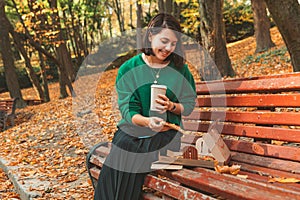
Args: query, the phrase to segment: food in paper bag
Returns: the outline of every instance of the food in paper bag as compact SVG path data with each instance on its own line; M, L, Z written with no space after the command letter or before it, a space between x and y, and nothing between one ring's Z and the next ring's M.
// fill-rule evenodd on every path
M216 128L215 129L216 123L216 121L211 127L209 131L203 135L203 139L209 150L216 160L221 163L228 163L230 158L230 151L225 143L222 138L220 134Z
M208 132L203 135L203 141L205 142L202 142L202 138L201 138L197 140L196 145L196 147L198 151L201 155L212 156L221 164L228 163L230 158L230 151L227 146L224 142L221 136L215 127L216 127L217 121L212 124L212 125ZM181 127L171 123L165 122L164 121L164 125L167 126L184 134L187 134L187 131L183 130ZM197 143L198 141L198 148L200 144L202 145L203 149L201 149L197 148Z
M205 156L212 156L211 152L210 151L204 141L203 138L199 138L198 140L197 138L196 144L196 148L198 151L200 155Z

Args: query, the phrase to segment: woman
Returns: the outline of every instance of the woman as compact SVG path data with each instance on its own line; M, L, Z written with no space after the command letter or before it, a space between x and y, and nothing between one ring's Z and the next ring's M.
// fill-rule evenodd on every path
M181 40L181 30L179 22L172 16L168 14L157 14L150 22L146 31L144 39L143 53L137 55L127 61L120 67L116 81L116 87L118 94L118 103L122 118L118 125L118 129L113 138L111 151L106 160L100 174L94 197L95 200L114 200L118 199L127 200L131 200L140 199L145 176L152 170L150 168L153 161L157 160L158 154L165 154L167 149L175 151L179 151L181 134L169 129L163 122L168 122L179 125L181 121L181 115L189 115L193 109L196 97L194 80L184 61ZM150 89L152 84L157 84L166 86L167 90L165 95L161 95L156 99L158 111L150 111Z

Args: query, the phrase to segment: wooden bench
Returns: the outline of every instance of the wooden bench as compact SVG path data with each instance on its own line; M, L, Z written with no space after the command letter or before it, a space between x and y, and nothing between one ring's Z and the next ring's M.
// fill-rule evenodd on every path
M234 79L204 82L196 83L198 97L195 109L191 115L183 119L184 129L194 132L207 132L212 121L219 120L217 128L231 151L231 160L229 165L235 164L242 165L238 176L227 174L221 174L211 169L196 167L185 167L180 170L157 170L146 177L145 186L151 189L144 194L144 199L247 199L270 199L283 200L300 199L300 183L281 183L279 178L291 178L284 181L300 178L300 73L291 74ZM104 160L109 151L109 143L101 143L94 147L87 156L87 167L94 186ZM181 139L184 147L188 143L192 146L199 136L185 136Z
M12 126L14 126L14 121L15 115L16 105L18 98L16 98L12 99L0 100L0 126L1 130L5 130L7 126L7 122Z

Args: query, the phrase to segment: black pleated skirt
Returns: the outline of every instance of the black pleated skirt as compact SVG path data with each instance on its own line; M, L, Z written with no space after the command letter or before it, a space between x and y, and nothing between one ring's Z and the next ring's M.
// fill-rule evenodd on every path
M120 127L115 134L112 143L112 148L110 153L107 157L101 170L94 196L94 200L136 200L141 199L141 194L145 176L151 171L150 167L152 162L158 160L158 154L166 154L167 149L174 151L179 151L181 134L173 130L157 133L153 136L148 138L138 138L121 129Z

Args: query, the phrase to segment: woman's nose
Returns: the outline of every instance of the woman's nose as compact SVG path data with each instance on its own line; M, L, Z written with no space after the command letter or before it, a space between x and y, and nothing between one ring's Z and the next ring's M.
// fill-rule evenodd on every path
M169 51L173 48L172 47L171 43L168 43L165 48L165 49Z

